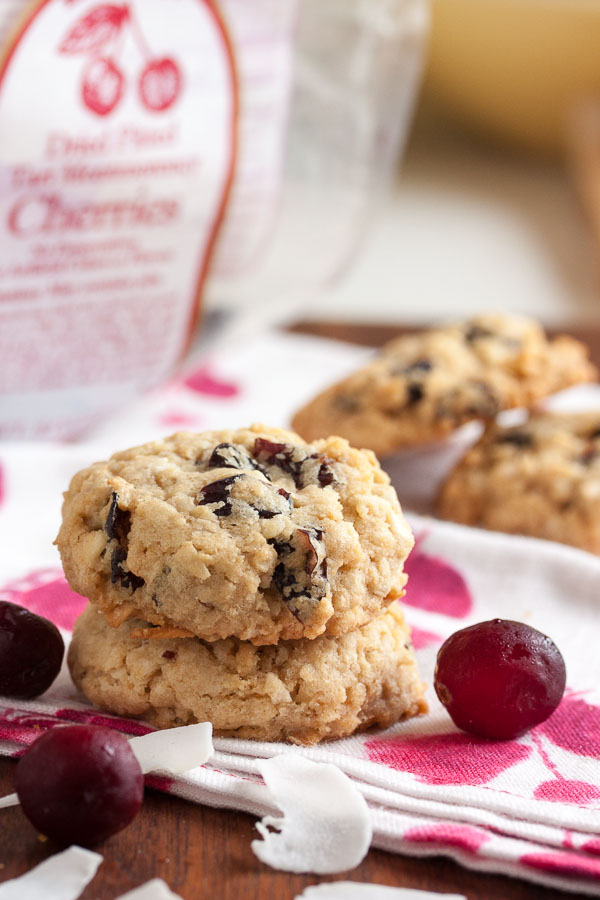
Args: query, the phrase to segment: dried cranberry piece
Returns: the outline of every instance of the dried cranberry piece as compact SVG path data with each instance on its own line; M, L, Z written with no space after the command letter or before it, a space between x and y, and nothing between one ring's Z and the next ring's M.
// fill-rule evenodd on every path
M221 504L213 511L216 516L222 517L231 515L232 511L232 507L230 491L234 483L243 476L241 475L233 475L204 486L200 491L201 497L196 500L197 505Z
M261 472L267 480L270 480L267 470L249 455L246 450L229 443L221 443L214 448L208 462L208 468L227 468L254 469Z
M481 339L496 337L495 333L485 327L478 325L469 325L465 333L465 339L469 344Z
M113 492L111 496L111 502L105 525L105 529L110 541L115 541L117 545L112 551L111 560L111 580L113 584L117 584L126 589L131 589L132 593L145 584L144 579L124 567L128 552L128 537L131 526L131 511L120 509L119 504L119 496L117 492Z
M295 617L304 624L310 624L312 615L327 592L327 563L322 542L323 532L317 528L296 529L289 541L268 540L280 558L273 572L273 583L281 594L284 601Z
M111 558L111 580L113 584L117 584L126 589L131 589L132 593L145 585L144 579L127 569L123 565L127 556L127 550L119 546L114 549Z
M473 379L468 381L462 386L451 391L440 403L436 413L437 418L448 418L458 421L462 421L465 414L484 419L493 419L500 410L499 400L489 385L483 381Z
M509 620L493 619L460 630L447 639L439 650L434 677L434 684L437 695L458 727L471 733L488 738L505 739L513 738L547 719L560 703L566 683L566 670L562 655L550 638L526 624Z
M312 483L325 487L334 483L333 461L326 456L316 453L308 454L301 448L280 443L272 442L263 438L257 438L254 447L254 456L265 464L278 468L291 476L296 487L301 489Z
M46 691L54 681L60 670L64 654L64 644L61 634L53 623L15 604L5 601L0 601L0 694L20 699L30 699L38 696Z
M355 397L342 394L340 395L335 395L332 399L331 403L333 407L345 413L350 415L358 413L361 409L361 405Z
M422 385L418 383L409 383L407 387L408 397L408 406L412 406L417 404L423 398L424 394L424 389Z
M110 540L115 540L121 544L126 543L131 525L131 513L127 510L122 510L119 506L119 496L117 492L112 492L111 498L111 502L105 526L105 530Z
M144 780L140 766L125 737L109 728L87 725L57 726L39 737L26 751L18 763L16 773L16 788L24 813L37 830L60 845L77 844L91 847L126 827L137 815L143 799Z
M533 436L525 431L513 431L498 435L496 439L496 443L503 444L509 444L520 447L530 447L533 443Z
M323 456L323 461L320 466L317 477L320 486L325 487L334 483L335 479L333 472Z
M258 512L259 518L266 519L272 519L281 512L277 510L268 510L254 506L253 508ZM285 489L281 488L276 492L285 499L288 503L290 511L293 507L293 504L290 498L290 494Z
M427 372L431 371L433 368L433 364L430 360L423 358L416 361L410 364L404 369L404 374L411 375L416 373Z

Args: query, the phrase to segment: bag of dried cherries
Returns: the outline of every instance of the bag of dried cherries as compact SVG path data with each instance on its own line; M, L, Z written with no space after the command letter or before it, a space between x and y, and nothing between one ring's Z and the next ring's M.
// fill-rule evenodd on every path
M424 0L35 0L0 0L0 438L76 438L111 409L168 378L192 340L203 292L213 305L251 306L283 296L290 287L308 294L338 271L352 251L374 189L392 173L418 81L427 13Z

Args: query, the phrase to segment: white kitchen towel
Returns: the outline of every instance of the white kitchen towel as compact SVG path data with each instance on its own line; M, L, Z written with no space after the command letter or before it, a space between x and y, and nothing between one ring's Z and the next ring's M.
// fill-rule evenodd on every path
M373 820L375 846L410 855L447 855L470 868L516 876L563 889L600 896L600 655L596 653L600 616L600 558L575 549L543 541L479 531L409 513L417 544L407 564L410 582L404 600L431 709L426 716L390 728L308 748L217 738L215 756L191 778L149 777L150 785L195 801L260 814L277 813L258 772L258 760L284 751L335 764L354 780L368 802ZM195 367L98 430L90 442L73 445L0 445L0 599L10 599L54 620L68 640L70 628L86 601L67 588L52 541L58 528L61 496L73 471L114 450L182 428L200 429L242 425L257 421L286 426L294 409L321 386L364 360L367 350L278 333L271 333ZM515 741L496 742L474 738L457 730L435 697L431 684L436 652L443 639L460 627L497 616L525 621L554 638L567 662L568 688L561 706L549 720ZM27 704L0 697L0 753L16 756L44 730L62 722L101 722L133 735L149 730L146 725L97 712L77 694L65 669L45 696ZM398 455L388 466L403 502L425 509L439 476L459 445L474 436L471 428L449 446L431 447L421 454ZM587 395L600 409L600 388Z

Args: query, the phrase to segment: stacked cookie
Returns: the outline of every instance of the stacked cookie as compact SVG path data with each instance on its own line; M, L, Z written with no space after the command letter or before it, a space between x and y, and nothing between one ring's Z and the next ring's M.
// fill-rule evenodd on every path
M478 420L488 425L483 436L446 479L436 505L439 515L462 523L553 539L600 553L600 518L595 509L600 490L600 415L564 416L532 412L527 426L512 429L495 422L498 413L516 407L530 408L543 397L575 384L595 380L598 375L585 346L567 335L550 340L536 322L520 316L482 315L463 322L402 337L386 345L373 362L319 395L295 415L294 426L305 439L313 440L330 428L360 446L365 446L384 456L405 448L443 439L468 422Z
M246 430L178 435L117 454L77 474L65 496L62 525L57 541L70 587L89 598L91 604L76 625L68 657L74 681L94 703L119 714L139 716L161 727L211 720L216 734L307 743L345 735L372 725L385 725L424 710L423 691L399 603L406 579L402 566L414 542L393 489L371 452L355 450L343 439L328 438L309 445L290 432L256 426Z

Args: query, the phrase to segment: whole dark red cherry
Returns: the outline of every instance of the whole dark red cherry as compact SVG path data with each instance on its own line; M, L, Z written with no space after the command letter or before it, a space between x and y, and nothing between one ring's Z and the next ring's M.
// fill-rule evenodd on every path
M436 694L458 727L479 736L498 739L514 738L548 718L560 703L565 689L566 673L564 660L559 650L550 638L526 624L509 620L493 619L462 629L448 638L439 650L434 677Z
M37 830L60 845L74 844L92 846L125 828L137 815L143 799L144 781L140 765L124 736L108 728L89 725L56 726L36 740L19 760L16 771L16 790L24 813Z
M58 629L49 621L15 604L5 601L0 601L0 694L20 699L29 699L39 696L52 684L60 670L64 654L64 642Z

